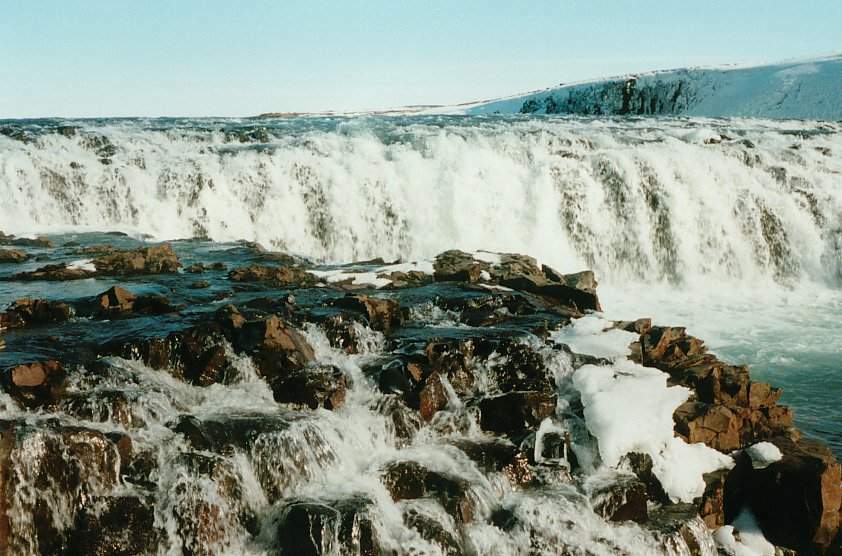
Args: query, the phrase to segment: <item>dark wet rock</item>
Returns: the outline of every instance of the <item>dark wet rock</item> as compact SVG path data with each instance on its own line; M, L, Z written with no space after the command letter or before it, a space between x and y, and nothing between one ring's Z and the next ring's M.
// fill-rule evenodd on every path
M11 277L11 280L24 281L65 281L91 278L96 275L96 271L86 268L69 266L65 264L51 264L39 268L33 271L24 272L15 274Z
M654 502L663 504L670 503L670 498L666 493L660 481L654 473L653 468L653 462L651 456L647 454L636 452L632 452L623 456L622 465L632 472L645 485L648 499Z
M206 280L201 280L191 283L189 287L193 289L205 289L210 287L210 282Z
M34 425L19 421L0 421L0 532L0 552L7 554L37 553L44 554L65 553L67 542L65 532L56 528L52 516L54 505L61 504L64 518L72 522L91 497L102 494L117 485L119 481L117 474L119 456L115 447L101 432L85 428L59 425L57 421ZM31 488L32 496L16 500L11 495L17 490ZM28 532L33 536L34 547L20 535ZM31 519L34 527L30 529L21 520ZM26 466L21 467L11 462L26 461Z
M171 246L167 243L129 251L120 251L94 259L93 263L99 275L121 276L174 273L178 271L180 263Z
M245 500L244 486L234 465L229 459L216 455L189 452L178 455L176 464L186 476L203 478L211 484L213 491L208 493L207 488L193 481L180 481L174 487L175 503L173 509L173 515L179 527L180 535L184 542L183 552L190 555L211 555L226 551L232 535L239 530L246 530L253 534L257 531L256 517Z
M407 407L398 397L386 395L381 397L376 401L373 409L388 419L387 426L393 434L396 439L399 446L404 445L409 443L422 426L422 422L419 413Z
M422 538L435 545L439 548L444 556L460 556L465 553L461 540L455 533L447 529L442 523L430 516L424 514L413 508L409 508L404 512L403 517L404 524L408 527L417 531Z
M517 316L535 314L536 308L524 295L513 293L494 293L486 295L466 298L465 296L440 301L436 304L444 309L458 311L462 322L470 326L478 327L483 326L490 326L511 320Z
M184 268L184 271L188 273L197 274L203 273L205 269L204 263L196 263L191 265Z
M30 255L19 250L9 249L0 249L0 263L12 263L17 264L22 263L29 259Z
M710 544L710 533L698 514L695 505L687 503L661 505L649 513L649 519L645 526L660 542L664 554L686 554L690 556L703 556L710 553L704 548Z
M471 283L479 281L483 272L488 272L492 266L489 263L477 260L471 254L456 250L450 250L437 255L434 264L434 279L437 281L448 281L467 282Z
M398 357L399 358L381 360L365 367L364 372L377 382L378 388L383 392L389 394L408 395L418 386L422 376L422 371L417 363Z
M122 252L119 248L109 244L104 244L100 245L94 245L79 247L73 251L76 255L94 256L99 256L112 255Z
M441 376L438 372L434 372L425 379L421 388L418 394L418 406L420 415L424 421L429 422L437 412L445 408L448 403L448 399L447 390Z
M557 395L538 391L517 391L483 399L480 403L481 418L480 423L484 430L502 434L516 434L537 427L544 418L551 416L555 413Z
M154 504L154 497L138 496L117 496L113 497L98 497L78 514L68 544L68 554L82 554L92 556L131 556L156 553L163 534L155 525Z
M362 556L375 556L382 553L375 523L376 509L369 499L362 497L353 497L335 501L295 500L286 503L272 519L277 547L285 554L293 554L303 556L320 556L324 554L358 554Z
M355 326L355 321L341 314L339 315L334 315L326 319L321 325L332 347L342 350L350 354L354 354L359 352L359 334Z
M303 269L297 267L285 266L267 266L254 264L248 267L237 268L229 272L229 279L236 282L257 282L269 286L276 287L299 286L310 286L315 285L319 281L317 277Z
M159 315L177 312L177 308L173 306L165 296L159 295L149 295L137 296L128 290L119 286L115 286L95 297L87 312L97 318L116 318L135 315Z
M4 390L19 403L26 407L31 408L54 405L61 399L65 391L67 383L66 374L61 364L57 361L45 361L19 365L6 370L0 376L0 381Z
M628 521L643 523L648 520L647 496L646 485L635 476L621 476L615 481L602 485L590 493L594 511L608 520L617 522Z
M475 498L470 491L470 482L448 474L430 470L416 461L401 461L388 464L384 469L381 479L394 501L423 498L432 498L438 501L445 509L459 523L468 523L474 520L477 510Z
M95 390L88 392L75 392L64 396L59 406L61 410L80 419L98 422L108 422L117 423L126 428L136 428L145 426L143 418L135 411L134 400L128 392L121 390Z
M530 468L528 455L512 443L499 440L479 441L464 439L453 441L453 445L463 451L479 468L487 473L493 472L502 473L508 478L512 485L521 486L527 485L532 479L532 472Z
M341 370L331 365L313 365L276 376L267 377L267 381L272 389L275 400L281 403L287 403L302 404L314 409L321 407L327 409L337 409L344 404L347 388L346 377Z
M496 352L499 357L489 362L489 378L495 391L504 393L516 390L529 390L549 392L555 392L555 383L552 371L547 368L543 356L529 344L518 342L504 342Z
M265 375L270 375L279 370L299 369L316 358L313 349L304 337L283 320L274 314L266 318L244 322L235 332L235 345L237 349L253 354L258 367Z
M66 321L73 316L73 310L67 303L38 299L23 298L16 301L8 307L6 311L0 314L0 329L21 328Z
M13 235L7 235L0 231L0 245L20 246L25 247L48 248L54 247L52 241L48 238L41 236L34 238L20 238Z
M395 300L375 297L366 295L353 295L349 294L334 301L334 305L359 313L364 316L369 327L379 331L388 332L393 328L400 326L403 320L399 303Z
M827 551L840 529L840 508L842 504L842 477L839 463L827 446L809 439L795 441L786 437L776 437L770 441L782 451L783 458L761 469L754 469L747 455L736 458L737 465L728 477L725 489L725 520L730 523L744 506L749 507L767 538L774 544L790 548L806 554Z
M726 480L731 470L724 469L710 473L704 474L705 489L697 504L700 516L708 527L712 529L725 525L725 498Z
M419 271L411 271L396 271L378 274L377 277L390 280L390 283L382 288L387 290L396 289L400 289L414 287L419 287L433 283L433 276L425 272Z

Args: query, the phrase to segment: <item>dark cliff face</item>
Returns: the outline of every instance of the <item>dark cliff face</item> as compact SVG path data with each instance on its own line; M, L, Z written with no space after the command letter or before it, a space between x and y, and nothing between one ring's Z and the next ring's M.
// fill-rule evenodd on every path
M661 79L656 76L651 76L641 79L635 77L572 87L550 93L542 98L525 100L520 110L521 113L571 114L580 115L667 115L684 113L697 104L701 99L699 81L687 72L683 72L669 79Z

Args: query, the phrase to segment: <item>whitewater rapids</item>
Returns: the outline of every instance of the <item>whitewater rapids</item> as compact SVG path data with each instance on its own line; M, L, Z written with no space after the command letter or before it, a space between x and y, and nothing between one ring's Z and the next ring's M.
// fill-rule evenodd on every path
M635 119L617 120L438 116L406 118L300 118L284 120L110 120L14 122L0 138L0 230L18 234L114 229L163 240L200 236L219 241L246 239L322 261L337 262L372 258L420 260L452 247L529 253L565 272L592 267L603 280L643 279L679 282L701 276L754 281L839 283L842 273L842 125L827 123L689 119Z

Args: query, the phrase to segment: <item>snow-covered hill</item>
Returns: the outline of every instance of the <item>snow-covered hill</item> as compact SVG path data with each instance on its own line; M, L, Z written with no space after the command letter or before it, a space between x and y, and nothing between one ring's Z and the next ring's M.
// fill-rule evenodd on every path
M676 114L711 117L749 117L842 120L842 55L770 65L747 67L692 68L634 74L599 80L569 84L508 98L465 105L459 110L468 114L514 113L604 115L641 115Z

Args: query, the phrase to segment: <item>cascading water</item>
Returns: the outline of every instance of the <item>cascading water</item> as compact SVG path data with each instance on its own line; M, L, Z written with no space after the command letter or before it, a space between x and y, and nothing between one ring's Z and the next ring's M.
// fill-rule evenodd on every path
M793 385L800 426L842 450L842 432L832 426L841 338L833 332L842 304L842 125L689 119L627 120L479 117L416 117L412 118L297 118L285 120L136 120L0 122L0 231L22 235L53 234L60 246L50 255L82 267L90 263L75 251L106 242L134 248L133 239L82 232L118 230L147 239L205 238L220 242L244 239L319 262L342 263L370 258L424 260L448 248L528 253L563 272L594 268L608 316L630 318L652 315L659 324L685 324L727 356L791 372L773 382ZM688 503L650 508L647 524L613 523L597 509L629 475L623 467L606 469L585 420L571 354L532 335L547 321L513 325L550 376L554 410L522 444L504 446L530 453L531 465L496 467L471 450L501 441L478 424L478 403L506 391L493 381L508 361L501 353L475 359L470 387L441 376L443 406L425 423L371 373L371 368L441 334L453 339L477 335L512 316L507 305L482 314L479 326L440 300L453 292L436 285L401 299L408 320L395 339L354 322L357 354L332 347L320 325L301 324L319 365L335 369L349 382L343 405L337 411L280 405L250 357L226 344L224 358L232 362L222 383L199 387L137 361L113 357L71 370L67 393L54 413L27 410L0 392L0 419L16 443L0 442L0 458L14 463L3 512L12 526L0 539L19 553L57 553L76 542L64 532L125 517L130 544L156 547L161 554L273 554L307 527L324 553L445 554L717 554L710 531ZM219 271L199 290L170 277L133 283L137 291L165 293L187 307L185 320L229 302L247 306L266 292L233 284ZM175 245L185 266L202 262L244 267L265 255L247 246L191 241ZM0 280L2 305L25 295L82 300L113 284L100 278L55 288ZM420 469L439 482L422 495L399 498L386 485L392 469L411 474ZM52 340L27 340L24 334L0 354L16 364L33 355L54 357ZM113 340L109 324L83 318L70 322L62 338ZM544 444L567 435L581 475L572 481L568 455L544 456ZM170 331L168 317L141 317L114 326L138 335L147 327ZM299 300L315 321L331 297L315 286ZM348 268L311 271L331 282ZM629 337L620 337L620 351L610 354L624 359ZM51 470L57 461L68 473L59 481ZM668 437L673 407L665 404ZM524 469L535 474L522 489ZM365 267L373 277L383 261Z
M603 280L639 279L679 281L700 276L790 283L803 279L837 284L842 276L842 128L838 125L690 119L658 120L519 119L431 117L427 118L298 119L255 122L209 121L87 121L55 133L55 123L42 122L0 137L0 225L6 232L25 233L111 228L166 239L200 236L220 241L246 239L320 260L345 262L376 257L414 259L428 257L452 247L529 253L564 270L593 267Z

